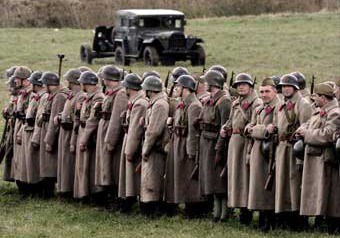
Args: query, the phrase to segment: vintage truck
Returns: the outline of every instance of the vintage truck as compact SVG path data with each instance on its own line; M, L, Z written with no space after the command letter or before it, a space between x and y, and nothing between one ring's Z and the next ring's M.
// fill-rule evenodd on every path
M81 61L91 64L94 58L114 57L114 63L121 65L129 65L131 61L143 60L145 65L156 66L160 64L168 66L174 65L176 61L183 61L190 60L193 66L205 65L205 52L202 45L203 39L189 35L187 37L184 32L184 27L186 23L184 13L179 11L162 9L131 9L129 10L117 10L115 26L100 26L96 27L92 47L88 44L82 44L80 50L80 57Z

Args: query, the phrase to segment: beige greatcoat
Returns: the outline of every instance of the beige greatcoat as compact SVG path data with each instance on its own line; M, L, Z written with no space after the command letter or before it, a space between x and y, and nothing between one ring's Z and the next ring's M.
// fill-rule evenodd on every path
M102 106L102 113L111 115L109 118L102 117L99 122L97 136L96 162L95 183L98 186L106 186L113 185L118 186L119 172L119 166L121 154L124 135L123 129L121 125L120 116L121 114L126 108L128 100L125 89L120 84L115 87L106 91ZM105 146L105 143L109 143L113 150L109 151Z
M306 145L305 152L304 166L302 178L302 184L301 203L300 214L308 216L320 216L340 217L340 189L339 166L340 158L336 158L333 149L333 134L340 129L340 107L335 99L326 104L323 108L317 108L309 121L301 126L305 131L304 141Z
M174 128L172 151L174 162L174 203L186 203L203 201L202 200L199 187L199 181L189 178L196 164L195 161L196 153L198 156L199 144L199 129L194 125L194 121L198 118L201 112L202 104L193 92L184 99L184 101L179 103L175 112L173 129Z
M140 122L140 118L145 118L146 111L148 106L148 99L144 95L144 91L139 91L137 95L129 100L128 108L123 123L127 130L125 134L124 139L120 162L119 185L118 196L122 198L133 197L140 195L140 179L141 171L136 171L138 164L141 163L142 155L142 140L144 135L143 126ZM127 161L126 155L132 157L133 161Z
M233 103L230 118L227 122L224 127L231 133L231 137L228 146L228 197L228 207L245 208L248 206L249 182L249 163L250 153L252 146L252 139L244 135L244 130L248 123L255 119L255 109L261 105L262 101L258 98L257 93L254 91L244 98L238 97Z
M140 197L141 202L153 202L160 201L163 194L164 174L166 154L164 150L166 143L168 143L168 138L166 128L166 123L169 113L169 103L166 94L160 92L150 99L149 108L147 109L145 121L145 139L143 144L142 153L145 156L147 160L142 160L141 186Z
M301 189L300 190L302 173L297 170L297 164L302 164L302 161L293 156L293 142L291 139L292 134L298 127L309 119L311 115L311 106L306 99L302 98L300 93L296 92L289 100L295 105L291 110L288 110L288 99L284 102L280 103L278 110L274 117L274 124L278 129L278 133L279 141L276 150L276 154L275 158L276 164L275 193L275 212L278 213L283 212L298 211L300 207L300 203ZM291 121L290 123L285 113L286 107L288 116Z
M80 124L78 132L77 140L76 155L75 172L74 189L74 198L82 198L94 193L101 191L101 189L97 186L95 186L95 166L96 144L96 133L99 121L99 109L94 107L102 103L104 96L102 92L98 89L95 93L87 93L85 99L82 103L80 114ZM87 149L81 152L80 144L84 144Z
M250 127L253 129L250 135L254 142L251 150L249 166L250 166L249 173L249 186L248 209L253 210L274 210L275 206L275 190L274 185L270 192L264 189L264 188L268 174L270 170L270 164L269 157L265 158L262 152L261 145L266 140L273 140L273 138L269 138L267 132L266 128L268 125L273 123L273 119L275 111L279 102L279 98L275 97L270 103L262 105L255 109L256 112L255 121L252 121ZM271 149L275 151L275 147ZM271 153L272 151L268 152Z
M80 92L72 91L66 100L64 108L60 116L60 129L58 147L58 164L57 187L57 192L62 193L73 192L74 183L75 163L75 153L71 153L70 148L71 144L71 140L73 132L74 126L76 107L76 103L83 101L85 93L81 91Z
M206 100L204 104L199 117L201 134L200 137L199 166L199 173L200 189L202 196L210 195L220 193L226 193L227 186L227 182L225 178L221 178L220 175L224 165L215 165L215 157L216 153L215 149L218 139L220 130L223 124L229 119L231 106L231 99L227 96L225 91L219 90L214 96L210 96L209 100Z
M34 148L31 141L34 133L35 121L37 114L38 109L43 97L46 93L45 89L35 94L29 104L26 115L26 121L23 126L22 141L22 157L25 161L26 168L24 173L22 173L21 181L33 184L37 183L41 181L40 174L40 157L39 148Z
M23 122L24 118L18 119L18 117L15 121L13 144L13 164L12 162L13 175L14 179L20 181L22 177L26 177L26 161L24 157L22 157L22 142ZM31 87L22 90L18 98L16 112L20 112L21 113L26 114L29 103L32 99L33 97L33 93Z
M43 118L41 127L40 144L40 178L53 178L57 179L58 150L58 145L59 129L58 125L54 125L54 118L62 112L65 103L68 96L69 91L66 87L62 87L55 92L49 94L47 99L44 103L43 107ZM52 151L46 151L46 144L48 144L52 147Z

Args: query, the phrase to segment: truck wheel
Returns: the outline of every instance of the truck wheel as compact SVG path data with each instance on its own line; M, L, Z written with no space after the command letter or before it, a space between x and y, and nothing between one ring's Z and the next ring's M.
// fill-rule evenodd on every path
M118 46L115 51L115 62L117 65L121 65L128 66L130 64L130 60L125 57L125 54L122 47L120 46Z
M81 62L84 62L88 64L92 64L93 57L92 55L92 51L91 47L87 44L82 44L80 50L80 56Z
M205 56L206 58L204 48L200 45L195 45L197 46L193 49L197 52L196 53L192 55L191 60L192 67L193 66L198 66L205 65Z
M150 66L158 66L159 62L159 55L155 47L151 46L147 46L144 50L143 55L143 60L145 65Z

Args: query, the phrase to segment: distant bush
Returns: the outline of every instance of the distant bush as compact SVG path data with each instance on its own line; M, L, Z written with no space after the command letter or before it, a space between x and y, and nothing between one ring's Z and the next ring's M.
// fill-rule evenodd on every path
M200 18L239 15L255 15L267 13L290 12L313 12L325 9L330 11L339 9L339 0L208 0L180 0L182 1L174 0L0 0L0 27L62 27L85 28L92 28L98 25L114 25L115 11L119 9L138 8L163 8L176 9L185 12L188 18Z

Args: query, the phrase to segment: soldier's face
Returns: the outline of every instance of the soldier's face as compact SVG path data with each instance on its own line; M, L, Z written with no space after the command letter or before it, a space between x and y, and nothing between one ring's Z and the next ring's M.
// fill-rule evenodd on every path
M288 98L292 97L295 91L294 87L292 86L282 86L282 93L284 96L284 97Z
M86 93L87 92L86 87L86 85L82 84L81 85L81 90Z
M317 94L315 94L315 102L317 106L321 108L322 107L325 105L325 96Z
M128 88L126 88L126 93L127 97L130 97L130 89Z
M271 86L260 86L260 93L261 99L262 99L264 103L269 103L275 98L276 94L277 94L275 89Z
M47 87L47 91L50 92L55 92L58 88L59 86L52 85L48 85Z
M14 80L17 87L21 87L22 85L22 80L18 78L14 78L16 79Z
M182 87L178 85L175 86L174 95L176 97L182 97L183 87Z
M240 83L237 85L237 89L240 96L245 96L249 94L251 90L251 88L249 84L247 83Z

